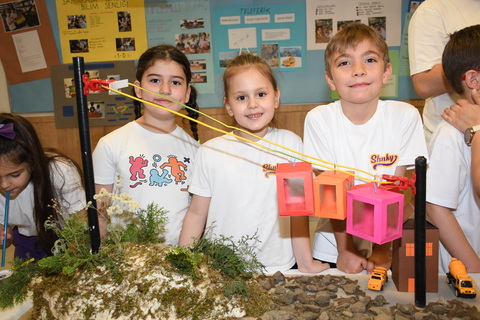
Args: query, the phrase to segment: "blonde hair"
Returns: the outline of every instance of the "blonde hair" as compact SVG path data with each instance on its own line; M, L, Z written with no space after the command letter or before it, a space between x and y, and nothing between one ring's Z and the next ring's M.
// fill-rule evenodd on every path
M242 71L250 68L254 68L262 74L272 85L275 92L278 90L278 84L272 69L262 57L256 56L252 54L248 53L249 54L241 54L236 57L231 61L229 63L223 75L224 95L226 99L228 98L229 80L240 71ZM275 116L270 123L270 126L276 127L276 121Z

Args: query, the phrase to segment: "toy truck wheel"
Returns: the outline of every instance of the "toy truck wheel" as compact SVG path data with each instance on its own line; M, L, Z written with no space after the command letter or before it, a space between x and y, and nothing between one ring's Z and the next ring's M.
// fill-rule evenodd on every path
M448 275L447 275L446 279L446 283L449 284L451 283L451 281Z
M459 297L460 293L458 289L455 289L455 296L458 297Z

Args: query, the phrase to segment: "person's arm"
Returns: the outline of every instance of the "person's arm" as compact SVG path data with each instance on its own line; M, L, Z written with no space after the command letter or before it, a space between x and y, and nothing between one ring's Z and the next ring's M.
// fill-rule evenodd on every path
M211 198L209 197L202 197L197 195L193 195L191 203L185 217L179 239L179 246L187 246L200 239L204 230L208 214Z
M329 268L330 267L328 263L323 263L320 261L313 260L311 244L310 239L309 224L309 220L308 216L290 216L291 226L291 231L292 243L297 264L299 272L312 273L317 273Z
M480 259L472 248L464 234L454 215L449 208L440 206L427 202L426 207L427 215L427 219L438 228L440 240L443 245L450 254L451 256L463 261L469 272L473 272L475 273L480 272Z
M107 231L109 221L106 209L107 209L110 204L110 199L104 199L100 198L96 200L97 204L97 208L99 227L100 237L105 238L107 234L108 230ZM114 184L106 185L95 184L95 190L96 194L100 194L101 189L105 189L108 193L112 193Z
M471 170L473 187L478 197L480 198L480 143L480 134L476 134L473 138L471 146L472 150L471 161L472 163Z
M436 64L432 69L415 74L411 76L414 87L416 92L420 98L425 99L439 95L447 92L452 90L446 78L441 64Z
M471 103L464 99L457 101L457 104L453 105L449 108L446 108L442 114L443 119L448 122L461 132L465 132L466 129L480 124L480 93L474 89L472 91L472 99L474 103ZM480 141L479 134L475 134L471 146L471 170L473 186L478 197L480 197L480 165L478 165L480 160Z

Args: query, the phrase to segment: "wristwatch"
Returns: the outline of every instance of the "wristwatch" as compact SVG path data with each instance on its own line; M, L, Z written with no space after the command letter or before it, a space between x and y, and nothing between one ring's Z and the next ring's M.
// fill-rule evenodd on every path
M480 125L476 125L466 129L464 133L464 139L467 146L471 146L472 141L474 136L476 132L480 130Z

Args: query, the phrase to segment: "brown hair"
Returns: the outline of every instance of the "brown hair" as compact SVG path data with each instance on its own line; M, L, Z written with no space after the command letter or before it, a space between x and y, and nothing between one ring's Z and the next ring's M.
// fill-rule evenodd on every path
M354 48L360 43L366 40L370 41L372 45L378 48L383 59L385 66L390 62L387 44L379 32L368 26L362 23L351 23L335 34L329 42L326 48L324 57L325 65L325 69L328 75L331 77L331 68L332 58L335 53L343 53L349 48L353 47Z
M168 60L176 62L182 67L186 77L187 85L190 85L192 75L189 61L185 54L173 46L165 44L161 44L150 48L143 53L138 60L136 72L136 80L141 81L142 78L145 71L153 65L158 60ZM198 119L198 112L194 111L199 109L196 99L198 94L192 85L189 100L185 105L190 106L193 110L187 109L187 115L194 119ZM193 121L190 121L190 126L195 140L198 140L198 132L197 123ZM141 103L134 99L135 113L137 120L141 115ZM136 96L134 89L132 94Z
M12 123L15 137L10 139L0 136L0 159L16 165L24 163L28 164L31 175L31 181L33 185L34 201L34 209L33 216L35 220L39 244L47 255L51 255L51 249L57 237L55 233L51 230L46 230L44 226L45 221L51 216L56 222L62 219L53 206L52 199L65 200L62 195L62 190L54 190L54 184L52 180L51 167L57 159L72 163L76 166L80 173L78 166L70 159L53 149L44 150L34 128L30 122L24 118L20 116L7 113L0 113L0 124L7 124ZM69 177L62 177L65 182Z
M452 34L444 49L442 57L442 64L446 78L452 87L458 94L462 94L464 90L462 86L462 78L465 73L470 70L480 69L480 24L470 26L455 32Z

